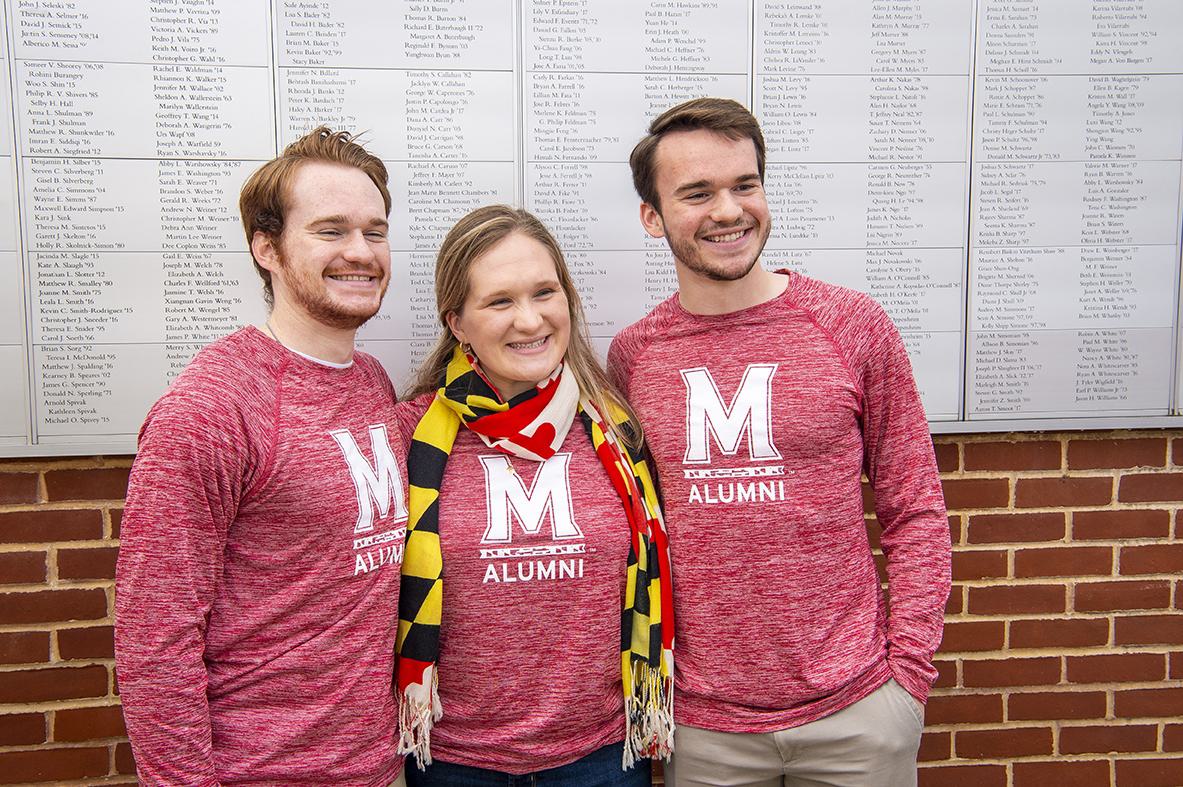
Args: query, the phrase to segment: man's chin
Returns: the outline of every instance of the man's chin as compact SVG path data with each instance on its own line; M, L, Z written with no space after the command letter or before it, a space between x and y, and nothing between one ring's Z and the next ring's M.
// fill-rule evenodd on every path
M695 274L712 281L721 282L729 282L738 281L749 275L757 265L758 258L745 265L727 266L713 266L697 260L691 263L679 261L682 265Z
M372 311L362 312L352 312L338 311L330 313L314 314L315 319L329 327L346 330L358 330L378 313L378 308Z
M380 308L381 302L371 305L359 306L355 308L347 308L331 302L319 302L303 304L304 309L310 317L319 323L327 327L340 330L357 330L377 314Z

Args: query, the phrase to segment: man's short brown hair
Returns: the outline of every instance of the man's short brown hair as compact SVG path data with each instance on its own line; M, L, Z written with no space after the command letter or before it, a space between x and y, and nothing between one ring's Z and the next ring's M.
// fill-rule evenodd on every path
M365 150L349 132L332 130L325 126L320 126L287 146L280 156L266 163L252 174L241 190L239 203L240 213L249 249L256 233L261 232L277 242L284 230L286 213L290 202L292 184L299 169L305 162L321 162L357 168L369 177L382 196L387 216L391 208L391 197L387 186L388 172L381 159ZM263 282L265 299L269 308L273 305L274 299L270 272L259 264L252 254L252 259Z
M629 160L635 189L643 201L660 211L659 196L656 189L656 154L659 143L666 134L679 131L709 130L734 140L751 139L755 147L759 177L764 180L766 155L764 139L757 120L741 103L728 99L705 97L687 101L664 112L650 124L647 135L634 147Z

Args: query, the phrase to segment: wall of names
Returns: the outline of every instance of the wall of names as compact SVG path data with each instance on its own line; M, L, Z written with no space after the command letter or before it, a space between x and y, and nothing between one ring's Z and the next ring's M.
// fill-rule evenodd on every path
M767 189L775 223L763 262L869 292L889 311L905 338L934 431L1179 424L1179 295L1183 113L1183 4L1172 0L431 0L378 4L347 0L4 0L0 132L0 410L0 454L128 453L147 408L203 344L266 315L236 211L238 188L253 169L317 124L362 131L391 172L394 278L383 309L360 333L361 343L401 382L437 335L432 276L435 249L452 223L473 207L496 201L522 204L544 219L568 254L599 347L676 288L669 250L642 231L626 158L652 117L681 100L708 94L738 99L759 116L768 141Z

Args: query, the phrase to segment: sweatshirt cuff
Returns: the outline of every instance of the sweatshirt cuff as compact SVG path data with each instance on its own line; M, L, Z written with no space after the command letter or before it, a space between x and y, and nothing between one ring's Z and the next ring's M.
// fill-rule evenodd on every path
M936 676L936 669L930 663L918 664L915 660L899 655L893 656L889 655L888 660L890 670L895 681L922 704L926 703L932 683Z

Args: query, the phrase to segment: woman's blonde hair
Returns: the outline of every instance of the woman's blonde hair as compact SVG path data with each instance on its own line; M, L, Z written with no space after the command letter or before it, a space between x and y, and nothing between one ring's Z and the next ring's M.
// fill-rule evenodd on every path
M437 255L435 275L435 291L438 317L442 329L435 345L417 371L406 396L410 398L437 390L458 342L447 325L447 318L450 313L460 314L468 294L470 272L474 263L504 239L515 233L519 233L540 243L550 254L562 289L567 300L570 323L570 338L564 361L575 377L581 394L592 401L605 417L610 419L609 402L622 409L628 414L628 430L617 430L618 436L634 449L641 445L641 427L634 413L609 379L592 347L581 302L558 243L542 222L526 210L503 205L490 205L476 209L459 220L447 234Z

